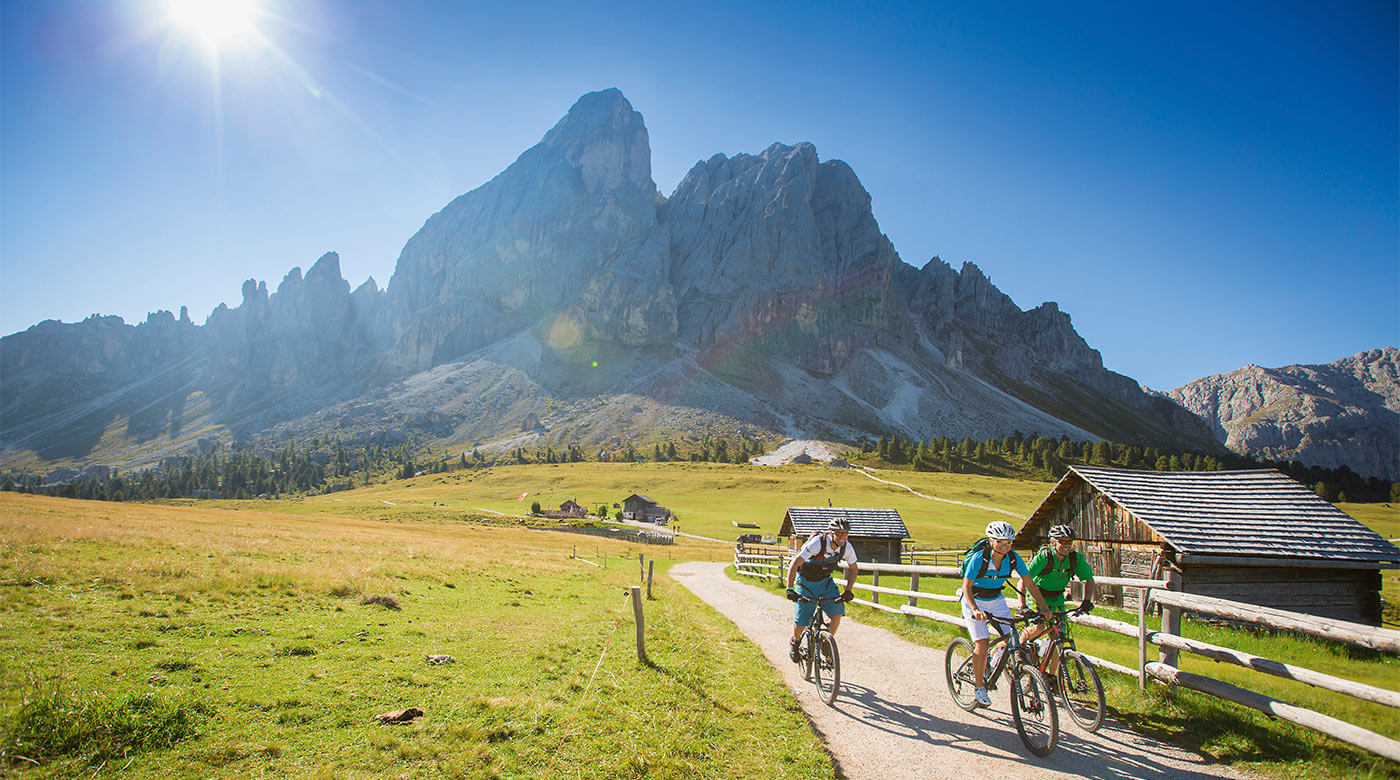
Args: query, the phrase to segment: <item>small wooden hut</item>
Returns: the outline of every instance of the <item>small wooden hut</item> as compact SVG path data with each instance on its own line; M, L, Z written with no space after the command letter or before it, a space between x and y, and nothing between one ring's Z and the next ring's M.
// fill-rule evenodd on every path
M663 524L669 523L673 515L671 511L646 495L634 494L624 499L623 505L623 518L627 520Z
M884 563L900 563L901 543L910 536L897 510L885 508L813 507L788 507L779 532L779 536L787 536L789 549L795 552L814 532L825 531L830 520L839 518L847 520L851 526L849 539L860 561Z
M1079 548L1098 575L1157 578L1168 568L1180 574L1182 591L1372 625L1380 625L1380 569L1400 568L1400 549L1287 476L1273 470L1202 472L1155 472L1072 466L1021 528L1016 547L1040 547L1051 525L1068 524L1080 539ZM1100 586L1098 599L1126 607L1136 607L1137 590Z
M586 517L588 513L586 508L572 500L565 500L557 510L544 510L540 513L542 517L560 519L576 519Z

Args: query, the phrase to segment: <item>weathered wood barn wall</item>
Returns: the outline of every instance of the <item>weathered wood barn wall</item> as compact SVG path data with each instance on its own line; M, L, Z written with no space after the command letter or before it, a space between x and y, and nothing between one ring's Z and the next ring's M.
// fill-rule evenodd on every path
M846 519L851 525L849 540L861 562L899 563L903 541L910 536L897 510L883 508L818 507L787 507L778 535L789 537L789 549L795 551L814 533L825 530L832 519Z
M1050 525L1070 525L1080 541L1078 547L1098 575L1157 578L1169 569L1178 573L1183 591L1374 625L1380 624L1380 569L1400 567L1400 549L1288 477L1272 470L1220 472L1147 472L1072 466L1017 534L1017 547L1037 547L1045 543ZM1137 590L1100 586L1098 601L1135 609Z

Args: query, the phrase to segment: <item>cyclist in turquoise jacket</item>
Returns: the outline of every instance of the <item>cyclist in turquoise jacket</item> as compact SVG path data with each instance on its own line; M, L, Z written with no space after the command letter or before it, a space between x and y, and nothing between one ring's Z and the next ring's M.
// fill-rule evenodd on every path
M964 578L959 594L963 617L974 645L973 660L976 687L973 694L980 706L990 706L991 702L984 686L990 634L987 621L989 617L1011 618L1011 613L1001 592L1006 582L1013 574L1021 576L1024 590L1032 595L1039 605L1041 612L1048 617L1049 609L1039 589L1030 578L1025 562L1010 548L1016 531L1008 522L994 521L984 528L988 543L984 549L978 549L965 557L962 566Z

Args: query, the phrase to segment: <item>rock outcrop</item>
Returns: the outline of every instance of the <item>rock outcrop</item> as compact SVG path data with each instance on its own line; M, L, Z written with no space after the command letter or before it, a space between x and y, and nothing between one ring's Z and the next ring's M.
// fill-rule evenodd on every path
M1400 350L1389 347L1367 351L1324 365L1295 365L1272 369L1251 365L1230 373L1203 378L1171 391L1170 397L1211 424L1218 440L1234 452L1259 458L1298 461L1306 465L1333 468L1345 465L1360 474L1400 482Z

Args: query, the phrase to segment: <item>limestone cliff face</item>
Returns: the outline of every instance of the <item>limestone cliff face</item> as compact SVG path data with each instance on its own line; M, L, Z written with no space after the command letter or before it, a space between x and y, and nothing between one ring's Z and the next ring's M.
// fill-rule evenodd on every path
M812 144L773 145L759 155L716 156L693 167L661 211L669 231L680 338L702 350L721 344L743 343L809 370L832 373L873 338L871 333L894 326L891 283L900 259L870 213L870 198L849 167L839 161L820 162Z
M1251 365L1231 373L1202 378L1170 392L1172 398L1211 424L1217 438L1231 450L1248 455L1277 460L1296 460L1305 464L1333 468L1344 465L1365 476L1377 476L1393 481L1400 480L1400 350L1390 347L1362 352L1329 364L1263 368Z
M45 323L0 341L0 452L39 452L43 458L80 458L124 420L132 440L178 439L194 419L238 436L395 433L442 446L519 435L519 419L547 420L559 444L608 442L620 431L689 430L701 436L715 419L786 434L850 439L893 432L910 437L988 437L1020 432L1167 444L1210 442L1205 425L1169 399L1147 395L1131 380L1108 371L1053 302L1023 312L970 262L956 270L936 258L920 269L904 264L872 215L870 196L845 162L821 159L812 144L773 145L757 154L719 155L697 163L667 200L651 177L649 138L642 117L617 89L585 94L544 137L495 178L445 205L407 242L384 291L370 280L351 293L334 252L322 256L305 275L294 267L276 288L249 279L237 307L217 307L202 327L164 312L135 327L107 317L72 325Z
M660 196L651 177L649 139L642 118L616 89L584 95L543 139L492 181L458 198L429 220L406 244L388 288L386 329L393 344L385 358L390 376L426 369L487 345L533 323L571 310L592 336L633 346L669 342L675 335L674 304L666 279L667 238L656 216Z

